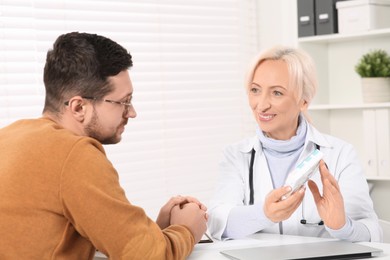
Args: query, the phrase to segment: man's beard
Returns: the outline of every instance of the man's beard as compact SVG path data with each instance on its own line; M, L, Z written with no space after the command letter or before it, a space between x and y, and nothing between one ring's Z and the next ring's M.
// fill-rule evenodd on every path
M117 128L116 131L111 133L113 134L109 136L105 136L100 130L101 130L101 124L100 126L98 115L93 110L93 114L90 122L85 128L86 135L97 140L101 143L104 144L114 144L118 143L121 139L121 136L117 137Z

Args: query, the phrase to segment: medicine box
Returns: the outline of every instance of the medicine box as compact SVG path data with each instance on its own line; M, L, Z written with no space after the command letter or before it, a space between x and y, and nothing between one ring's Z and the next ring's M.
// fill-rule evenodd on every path
M349 1L345 1L337 2L336 6L338 13L338 20L339 32L340 34L358 32L390 27L390 0L351 0Z

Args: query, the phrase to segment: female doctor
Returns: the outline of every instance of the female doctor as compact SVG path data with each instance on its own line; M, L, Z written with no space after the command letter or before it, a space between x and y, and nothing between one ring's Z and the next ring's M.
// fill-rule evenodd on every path
M220 175L215 194L210 204L208 229L216 239L237 238L260 232L321 237L330 237L353 241L382 241L382 233L369 193L368 186L356 153L352 145L334 137L320 133L308 120L306 115L307 109L317 90L317 82L314 64L310 57L301 50L282 47L274 47L262 53L251 67L246 88L250 107L258 125L256 136L229 146L225 149L220 167ZM305 185L285 199L280 199L289 192L291 187L284 185L287 175L316 147L324 154L318 170Z

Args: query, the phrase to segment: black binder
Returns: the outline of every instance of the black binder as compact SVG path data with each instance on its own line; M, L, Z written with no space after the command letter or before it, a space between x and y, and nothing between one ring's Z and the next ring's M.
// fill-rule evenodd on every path
M316 35L320 35L338 33L338 16L336 6L336 2L341 1L343 0L315 0L315 11L316 17L315 21L316 27Z
M315 20L315 1L313 0L299 0L297 1L298 5L298 37L300 37L311 36L316 35Z

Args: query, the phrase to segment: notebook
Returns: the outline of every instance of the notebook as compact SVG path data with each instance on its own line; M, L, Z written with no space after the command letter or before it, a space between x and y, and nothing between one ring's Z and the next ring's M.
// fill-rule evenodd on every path
M373 256L379 256L383 251L383 250L367 246L344 241L327 241L323 242L317 242L301 244L295 244L272 246L257 247L251 248L227 250L219 252L231 259L244 260L256 260L261 259L274 260L297 259L350 259L369 258Z

